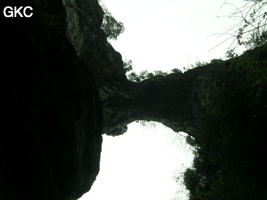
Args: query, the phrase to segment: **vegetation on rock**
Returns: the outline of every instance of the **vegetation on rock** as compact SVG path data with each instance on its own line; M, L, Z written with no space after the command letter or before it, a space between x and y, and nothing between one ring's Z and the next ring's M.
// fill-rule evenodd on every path
M189 200L209 200L218 199L222 200L235 199L267 199L266 185L267 169L264 163L266 152L266 142L263 138L267 131L266 125L267 121L267 78L266 29L265 31L266 24L260 24L266 18L266 11L261 16L257 11L267 4L264 0L261 3L257 2L251 7L252 12L249 16L250 22L244 18L244 26L240 28L237 36L238 44L246 46L249 50L243 54L239 59L231 49L228 53L228 57L237 58L235 61L235 70L242 74L237 81L233 84L218 88L214 90L211 98L213 103L209 105L208 109L202 113L202 123L200 131L194 138L188 135L187 142L195 147L195 156L192 168L188 168L184 173L183 177L185 186L190 191ZM253 31L245 31L245 28L250 28L253 26ZM251 24L258 21L257 26ZM243 35L249 32L251 35Z
M266 127L267 119L267 95L266 70L267 64L266 59L266 55L261 55L263 50L255 49L253 55L246 53L243 61L237 63L236 70L241 71L242 75L236 83L223 88L219 88L215 90L212 96L213 102L209 107L202 115L202 124L200 132L194 138L188 137L188 142L196 147L195 156L192 168L186 170L184 174L184 182L190 193L189 200L234 199L266 199L267 195L266 191L267 185L265 180L267 176L267 170L264 159L266 152L266 142L263 138L267 131ZM253 75L260 73L264 77ZM260 61L263 57L264 61Z
M158 71L153 73L145 71L138 75L130 72L132 65L131 61L123 62L120 54L108 43L107 38L114 39L124 31L124 25L118 21L106 10L105 14L96 0L77 0L74 6L73 1L64 1L63 7L60 1L34 1L38 13L31 19L3 20L3 39L10 38L10 32L18 34L5 47L4 57L9 66L3 65L7 72L1 75L1 89L4 101L1 105L1 113L4 119L1 123L0 153L1 157L0 190L0 199L77 199L91 187L99 170L101 143L102 114L103 116L103 126L102 133L113 135L123 134L127 129L127 125L135 120L154 121L160 122L177 132L182 131L189 134L187 141L196 147L194 166L185 172L184 183L190 191L190 199L267 199L266 186L267 169L264 162L266 151L266 143L263 138L266 132L267 108L267 62L267 55L265 22L266 14L257 15L267 1L255 1L250 10L254 13L237 34L237 43L251 47L256 47L239 56L235 54L233 49L229 51L229 60L224 61L215 59L208 63L197 63L198 67L182 72L176 68L170 73ZM249 38L244 36L248 27L255 22L258 26ZM13 5L14 1L6 0L6 4ZM132 81L126 79L126 71ZM27 4L26 0L20 3Z
M107 8L102 5L102 7L104 11L105 12L103 21L101 27L101 28L105 33L108 39L114 39L116 40L119 35L123 33L125 29L123 24L122 22L118 22L112 15L108 10Z

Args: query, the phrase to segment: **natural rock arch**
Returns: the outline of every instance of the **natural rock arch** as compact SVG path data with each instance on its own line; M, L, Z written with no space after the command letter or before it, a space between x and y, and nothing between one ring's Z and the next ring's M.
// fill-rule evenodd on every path
M217 89L223 85L224 87L234 81L235 74L231 61L211 64L193 69L183 73L178 72L164 76L158 75L151 79L137 83L127 80L124 69L121 55L108 43L104 33L100 28L101 20L103 20L103 13L97 4L90 2L83 4L81 0L77 0L77 5L79 5L81 10L91 10L91 13L80 13L77 9L66 6L67 18L73 20L67 20L67 35L77 52L82 63L92 71L96 79L103 108L103 133L117 135L122 134L128 124L136 120L148 120L160 122L177 132L182 131L192 135L196 134L200 124L199 114L205 107L212 93L212 90ZM223 83L225 79L227 83Z

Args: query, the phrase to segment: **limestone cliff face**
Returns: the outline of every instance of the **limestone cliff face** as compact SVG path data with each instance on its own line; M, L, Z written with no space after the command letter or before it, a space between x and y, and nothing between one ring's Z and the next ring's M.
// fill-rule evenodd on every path
M159 77L139 83L130 82L126 78L121 55L108 42L104 33L100 28L103 18L103 11L96 0L66 0L62 1L44 0L32 5L35 12L33 18L1 19L3 58L0 58L2 70L0 81L2 101L0 105L1 115L0 158L0 200L73 200L78 198L90 189L99 171L99 167L102 139L101 133L116 135L124 133L127 128L127 124L137 119L153 120L161 122L177 131L195 131L196 118L189 100L196 94L199 81L192 85L190 81L200 76L197 71L184 75L171 75L165 78ZM4 0L4 5L17 6L14 1ZM28 1L21 0L21 5L28 5Z
M164 124L177 132L182 131L194 136L197 132L200 125L200 114L211 102L212 93L218 88L222 88L221 82L228 82L228 86L235 81L236 75L234 67L236 61L232 60L219 63L214 63L198 68L192 69L185 73L180 73L170 74L164 77L159 75L151 79L136 83L128 81L126 77L121 56L108 42L104 33L100 27L103 20L103 11L96 0L72 0L63 2L66 12L66 33L67 37L76 50L79 59L84 67L90 69L94 75L100 95L103 113L103 128L102 133L113 135L120 135L127 131L127 124L137 120L153 120Z
M184 74L180 73L173 74L163 77L158 75L152 79L136 83L128 81L126 77L121 56L108 42L105 33L100 29L103 18L103 11L96 0L85 1L83 0L63 1L66 12L66 35L76 50L79 59L85 68L90 69L93 73L96 80L100 96L103 112L103 127L102 132L111 135L120 135L127 131L127 124L137 120L151 120L160 122L178 132L183 131L193 135L196 133L199 123L197 113L201 107L199 102L201 101L198 97L200 91L203 84L203 79L208 78L206 75L212 73L214 67L212 66L188 72Z
M68 38L75 48L79 59L85 68L89 68L93 73L96 80L99 91L103 109L103 133L112 132L116 134L126 131L126 126L117 123L111 126L109 125L111 121L115 120L114 117L115 116L114 111L120 115L126 115L118 110L111 110L108 105L110 99L118 94L123 94L125 89L129 89L130 82L127 80L123 66L121 54L114 49L108 42L105 34L101 28L104 12L96 0L85 1L83 0L74 0L72 1L64 1L63 4L66 10L66 21L67 25L66 32ZM134 119L128 119L129 123ZM128 105L121 105L121 107L125 107ZM119 101L116 103L120 104Z
M116 83L127 80L125 74L122 61L121 54L115 51L113 47L108 43L105 33L101 29L100 27L102 23L104 13L97 0L91 0L87 1L83 0L75 0L68 2L64 1L64 5L66 10L66 21L67 25L66 32L68 38L75 48L78 56L83 65L89 68L93 72L99 88L106 86L109 84L116 85Z
M231 86L236 79L236 74L233 70L232 64L237 62L226 61L217 66L209 65L194 69L184 73L170 74L164 77L156 76L152 79L143 81L139 83L130 82L126 78L121 55L108 42L104 33L100 28L103 18L103 11L96 0L44 0L33 1L34 17L28 19L24 18L1 19L2 49L0 81L1 100L0 109L1 118L0 125L0 200L74 200L82 196L85 192L89 191L98 174L102 140L102 133L117 135L124 133L127 129L127 125L135 120L152 120L160 122L176 131L183 131L192 135L196 134L200 123L200 111L206 107L212 101L211 94L218 89ZM18 6L13 0L3 0L3 5ZM29 5L29 0L21 0L19 5ZM262 55L267 55L265 50Z
M104 33L100 27L103 20L103 11L96 0L87 1L81 0L72 0L64 3L66 11L66 22L67 24L66 33L69 40L75 48L79 59L85 68L90 69L94 74L99 92L103 111L103 126L102 133L113 135L120 135L127 131L127 124L137 120L152 120L162 123L177 132L182 131L194 136L198 131L201 122L200 117L201 113L212 103L212 95L218 88L229 87L234 83L237 76L234 65L239 61L231 60L219 63L215 63L190 70L185 73L176 73L165 76L155 76L154 78L137 83L131 82L127 80L123 66L121 55L109 44Z
M0 128L0 200L75 200L90 189L99 171L99 167L102 139L101 133L102 125L102 107L93 73L80 62L73 46L66 37L66 12L61 1L45 0L31 5L34 9L34 17L28 19L24 18L1 18L1 24L2 42L0 84L1 97L0 112L1 117ZM3 0L3 5L17 6L16 2ZM21 0L19 5L28 5L29 1Z
M102 138L101 134L107 132L118 132L125 131L126 126L118 124L116 115L123 116L128 112L109 109L110 99L120 94L124 95L130 83L126 78L121 55L108 42L105 34L100 27L103 20L103 11L96 0L65 0L61 1L45 0L32 2L34 13L33 17L28 19L24 18L1 19L3 46L4 52L1 60L3 68L6 72L1 74L1 90L3 98L1 105L1 114L4 119L1 124L0 152L1 156L0 181L0 199L57 200L63 199L70 200L79 198L83 193L89 191L99 171L99 166ZM3 0L3 6L17 6L16 2L8 0ZM29 5L29 1L21 0L20 5ZM120 108L127 108L126 104ZM129 118L129 123L134 119ZM120 100L116 104L120 106Z

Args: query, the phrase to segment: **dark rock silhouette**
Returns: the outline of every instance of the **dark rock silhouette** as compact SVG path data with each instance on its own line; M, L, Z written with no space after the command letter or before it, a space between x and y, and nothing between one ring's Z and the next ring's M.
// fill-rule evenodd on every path
M66 37L65 30L65 21L66 17L65 10L60 1L47 1L40 5L33 4L34 14L32 18L1 18L2 41L1 50L1 89L0 156L0 200L25 200L43 200L76 199L89 190L98 173L102 140L101 132L102 126L102 109L96 83L93 75L89 69L84 67L78 59L74 48ZM12 5L17 3L9 1L4 1L4 5ZM21 1L22 5L28 3Z
M183 131L194 137L197 133L201 123L200 116L203 110L208 109L213 100L212 94L218 90L229 89L234 89L241 74L234 70L234 66L242 60L242 56L223 62L210 64L190 70L184 73L178 72L164 76L157 75L150 79L137 83L127 80L121 56L108 42L105 34L100 28L103 18L103 11L96 0L57 1L51 0L44 0L32 5L34 13L32 18L1 18L1 36L2 42L0 83L1 101L0 113L2 118L0 124L0 200L73 200L82 196L85 192L89 191L98 174L102 140L101 134L105 133L113 136L123 134L127 129L127 124L137 120L152 120L160 122L176 131ZM4 0L2 5L17 6L17 2L10 0ZM263 48L257 59L266 60L266 49ZM21 0L19 5L29 5L28 0ZM250 57L254 51L249 51L245 57Z

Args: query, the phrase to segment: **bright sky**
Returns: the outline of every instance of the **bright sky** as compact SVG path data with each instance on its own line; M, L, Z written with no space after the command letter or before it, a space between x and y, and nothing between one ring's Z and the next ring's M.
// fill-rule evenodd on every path
M174 173L185 169L185 166L189 166L192 156L189 147L180 139L182 136L175 135L171 130L158 123L154 128L149 126L145 128L139 124L133 123L129 125L129 131L123 135L115 138L107 136L104 136L101 158L101 165L100 172L90 192L83 196L82 200L88 199L99 200L107 199L116 200L128 200L169 199L174 196L174 194L177 189L183 190L185 189L178 186L173 177ZM183 195L186 197L186 191Z
M102 4L104 4L117 20L123 22L125 26L125 32L119 36L117 41L110 41L114 48L121 53L124 59L133 60L133 67L136 72L143 70L159 70L166 71L175 68L182 68L199 61L209 61L215 58L224 58L226 51L232 40L210 51L208 51L228 37L218 37L217 33L222 33L229 29L233 25L233 21L226 18L219 18L215 16L230 15L234 8L233 6L227 5L222 6L225 0L136 0L102 0ZM175 197L180 200L187 200L186 192L182 185L175 182L173 176L178 175L189 166L192 161L193 157L191 148L185 144L184 138L163 125L157 123L154 127L149 126L145 127L137 123L133 123L128 126L128 130L123 136L113 137L104 136L102 150L100 168L100 172L90 192L84 195L80 200L104 200L108 199L113 200L169 200ZM232 0L230 1L238 7L246 3L244 0ZM177 190L179 194L174 195Z

